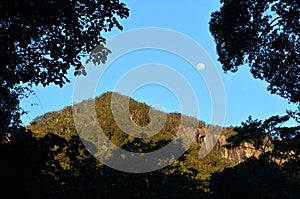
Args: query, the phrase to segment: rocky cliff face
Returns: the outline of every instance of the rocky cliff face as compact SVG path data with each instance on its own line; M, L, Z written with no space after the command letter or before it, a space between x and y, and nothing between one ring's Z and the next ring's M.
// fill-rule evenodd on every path
M228 144L226 140L229 136L233 134L233 129L228 128L226 129L216 126L209 126L208 128L201 128L204 129L205 129L206 134L205 134L203 139L199 139L199 135L198 131L194 131L195 134L194 143L201 145L201 148L199 152L200 156L206 156L209 152L213 150L218 152L222 158L223 158L239 163L243 161L247 158L249 158L253 156L257 158L263 153L255 148L252 143L243 143L241 146L229 149L224 146ZM221 131L222 131L221 135L219 135L220 130ZM272 150L269 148L265 150ZM197 130L202 129L198 128Z
M216 143L213 148L213 149L218 151L222 157L239 163L245 160L245 159L253 156L257 158L261 155L261 151L257 150L251 143L244 143L242 146L229 149L228 149L224 146L229 143L226 140L226 136L224 135L220 135L214 143ZM209 145L210 143L209 139L204 139L204 145Z
M225 148L224 145L228 144L226 141L226 137L223 135L222 134L219 138L217 145L219 146L219 150L221 154L222 157L227 159L239 162L241 162L246 158L252 157L253 156L257 158L261 155L261 153L260 151L255 149L253 145L249 143L244 143L242 146L230 149Z

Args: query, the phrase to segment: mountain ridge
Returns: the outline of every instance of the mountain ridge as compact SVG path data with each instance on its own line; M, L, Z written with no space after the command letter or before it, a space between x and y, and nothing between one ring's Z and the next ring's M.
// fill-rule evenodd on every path
M93 99L85 100L72 106L68 106L58 111L49 112L43 115L36 117L26 128L34 132L37 137L43 137L49 132L56 134L69 139L73 136L78 136L77 128L74 124L73 111L78 111L80 106L84 104L88 104L93 101L95 107L97 118L90 118L88 114L84 115L80 115L87 118L83 120L82 125L90 124L91 126L99 123L104 133L113 143L122 148L127 146L127 150L137 152L144 152L137 147L128 147L131 142L139 140L139 144L136 145L141 147L142 143L147 143L150 145L146 151L147 152L156 150L168 144L175 136L181 124L181 120L185 120L187 126L190 125L195 128L195 123L197 123L197 128L213 128L213 125L208 125L204 122L192 117L175 112L171 113L165 113L159 110L154 109L145 103L139 102L129 97L113 92L107 92ZM125 99L125 102L129 103L129 116L127 116L127 122L132 123L136 126L145 127L144 130L150 122L149 111L152 111L152 115L155 115L151 119L155 118L158 120L162 119L162 115L166 114L165 123L160 131L150 137L140 138L136 139L135 136L126 134L133 128L128 126L127 133L123 131L114 120L114 116L112 112L111 103L111 99L114 94L117 99L116 103L123 108L124 102L120 102ZM242 148L228 149L222 146L227 145L226 138L235 133L232 127L226 127L222 129L222 133L215 142L214 150L219 152L221 157L234 162L242 162L245 157L259 156L259 152L251 148L251 144L247 144L247 149ZM80 135L88 141L93 143L97 142L94 137L89 136L93 130L93 128L85 127L86 132ZM195 138L195 132L188 132L188 136ZM192 144L199 148L201 145L197 144L194 139ZM142 132L133 134L137 136L141 136ZM192 124L188 122L193 120Z

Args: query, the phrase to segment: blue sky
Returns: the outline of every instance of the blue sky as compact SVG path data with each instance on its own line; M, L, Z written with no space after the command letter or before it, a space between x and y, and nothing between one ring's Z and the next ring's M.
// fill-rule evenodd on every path
M214 40L209 31L208 24L211 13L220 7L219 1L199 0L193 0L185 1L173 0L131 1L122 1L130 8L130 17L121 21L125 32L136 28L153 27L157 27L170 29L184 34L193 39L203 47L209 55L217 67L223 81L226 95L226 114L224 126L237 125L246 120L249 115L259 119L265 119L272 115L280 114L284 114L286 109L291 109L295 107L288 104L287 100L283 99L276 95L271 95L267 90L267 84L263 81L254 79L250 73L247 66L240 67L238 73L224 73L217 59ZM165 52L159 51L143 50L145 51L130 53L118 60L107 70L106 74L98 84L96 96L104 92L113 90L116 82L121 76L129 71L134 67L142 64L155 63L165 64L183 73L189 80L196 93L199 104L200 114L196 116L207 123L211 123L212 108L210 102L210 96L206 86L203 80L199 79L190 71L182 71L187 63L180 59ZM22 116L22 121L26 125L37 116L50 111L57 111L68 105L72 105L72 101L74 82L73 72L71 69L69 76L71 83L67 84L62 88L52 85L45 88L39 86L33 89L36 94L22 101L21 106L30 113ZM156 85L147 85L140 88L133 94L133 98L151 105L160 105L166 112L180 111L180 105L175 95L166 88ZM114 30L103 35L107 38L118 34L122 31Z

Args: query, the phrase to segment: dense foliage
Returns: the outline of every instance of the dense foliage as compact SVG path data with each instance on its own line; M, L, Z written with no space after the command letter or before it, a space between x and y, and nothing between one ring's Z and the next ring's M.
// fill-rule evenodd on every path
M237 71L240 65L248 64L254 77L267 81L269 85L268 89L274 94L277 94L285 98L294 103L300 103L300 66L299 68L300 60L300 4L298 0L221 0L222 6L219 11L213 12L210 24L210 30L216 42L219 59L225 71Z
M7 181L5 190L9 191L11 187L19 190L10 194L34 197L98 198L125 197L154 198L158 197L165 198L175 197L180 198L191 198L206 197L210 196L209 185L209 179L213 172L221 171L225 168L234 166L236 162L223 158L218 149L214 150L203 159L199 159L198 155L201 145L193 143L187 152L171 165L160 170L142 174L125 173L109 168L98 161L86 150L76 132L72 116L72 107L68 107L58 112L51 112L34 119L27 129L19 129L19 132L10 137L6 144L1 145L1 154L6 160L1 166L1 179ZM136 138L129 136L119 129L112 117L110 102L112 93L106 93L96 99L96 104L99 121L105 132L112 142L127 150L137 152L147 152L156 150L169 142L173 137L181 116L179 113L170 113L166 123L161 132L149 138ZM130 99L130 112L135 115L132 119L136 122L142 124L149 122L148 113L151 108L147 105ZM223 130L225 134L234 134L231 128L227 128ZM206 127L205 123L199 121L199 127ZM120 95L120 99L128 98ZM15 180L19 184L14 184Z
M264 121L250 118L239 127L234 129L237 133L228 138L229 143L226 148L242 147L245 142L251 143L255 149L260 151L259 159L252 159L232 169L227 169L220 173L213 176L213 188L219 197L230 198L264 198L299 198L300 172L300 153L299 149L300 137L300 92L300 51L300 3L296 0L263 0L259 1L249 0L221 0L222 5L219 11L213 12L210 24L210 30L216 42L219 59L225 71L237 71L239 66L248 65L253 76L269 83L268 90L273 94L279 95L297 106L296 110L288 110L285 116L272 116ZM296 126L286 126L285 123L290 120L295 120ZM240 192L231 192L237 188ZM232 177L232 181L226 180Z
M299 197L299 186L300 180L291 180L286 174L277 164L269 162L263 159L257 159L251 158L246 161L232 168L228 168L224 170L220 173L215 173L212 177L210 186L213 191L216 198L228 199L237 198L235 199L242 198L248 199L259 198L269 199L278 198L282 198L295 199Z
M102 0L80 1L66 0L62 1L50 0L32 0L28 1L14 0L4 0L0 2L0 105L0 114L1 124L0 131L2 135L8 132L8 128L14 126L20 122L20 114L22 114L19 104L20 99L30 93L32 85L41 85L46 86L52 83L61 86L70 81L66 77L68 70L73 66L75 70L75 74L85 74L85 71L81 64L80 59L84 56L89 55L90 61L99 64L105 62L106 56L111 52L104 47L105 39L101 36L101 32L110 30L115 27L122 30L122 26L117 22L122 18L127 18L129 14L128 8L118 0ZM91 51L98 45L103 46L100 49Z
M216 41L219 59L225 71L236 71L240 66L248 63L255 78L259 78L268 82L271 93L280 95L298 106L298 110L291 111L285 116L273 116L264 121L249 119L239 127L223 128L222 139L230 141L224 148L219 141L213 150L203 158L199 160L199 151L202 146L193 142L188 150L171 165L157 171L142 174L126 173L112 169L96 160L86 149L76 131L71 106L60 111L47 113L34 119L27 128L17 127L22 111L19 106L19 100L31 91L31 86L40 84L46 86L52 83L62 86L68 81L65 73L74 66L75 75L86 74L80 63L81 56L89 55L88 60L96 64L104 63L110 51L105 48L105 40L100 33L116 27L122 30L119 20L128 17L128 8L117 0L65 1L42 0L24 1L15 0L11 1L5 0L0 2L0 81L1 85L0 96L0 131L1 135L0 154L3 160L0 165L1 195L16 198L24 197L33 198L293 198L299 198L300 173L299 126L285 128L282 124L292 118L299 123L300 116L299 105L299 21L300 15L299 2L295 0L221 0L222 8L211 15L210 30ZM154 136L147 138L137 138L124 132L116 123L111 108L111 93L106 93L95 99L97 118L91 118L89 114L81 114L84 122L99 123L105 134L113 143L122 148L134 152L150 152L165 146L174 138L183 117L187 125L197 119L170 112L162 129ZM147 126L151 121L148 111L153 111L156 120L162 120L164 113L153 109L145 104L129 99L129 109L130 115L127 119L139 126ZM243 146L245 151L250 147L259 154L239 164L240 158L234 159L239 154L244 158ZM96 138L90 135L91 129L83 135L86 143L94 143ZM198 120L198 127L212 127ZM99 49L91 50L100 43ZM122 103L116 102L122 109ZM127 97L119 95L120 99ZM90 100L82 102L88 104Z
M213 151L203 158L199 158L199 150L203 146L194 142L182 156L171 165L156 171L138 174L126 173L112 169L101 163L89 153L78 136L75 127L72 115L72 107L67 107L57 112L50 112L34 119L27 129L20 129L2 144L0 149L1 155L6 161L1 164L1 179L6 182L3 190L7 191L12 196L23 196L43 198L64 197L71 198L101 198L122 197L157 198L168 198L172 197L181 198L245 198L246 193L248 198L261 196L265 198L272 198L273 194L267 195L272 191L276 190L277 195L297 196L296 188L299 181L295 176L299 170L295 164L290 164L290 168L294 168L295 172L281 169L276 163L271 163L267 161L254 159L238 165L240 159L229 159L224 156L224 149L222 142L218 142ZM95 99L98 117L96 121L89 122L99 122L108 138L118 146L129 151L138 152L148 152L156 150L166 145L174 136L181 117L180 113L169 113L167 121L160 132L150 138L136 138L123 132L114 121L110 104L112 93L108 92ZM143 103L130 99L130 112L134 123L145 124L149 122L149 111L151 107ZM223 128L221 137L239 136L231 127ZM264 147L249 139L248 141L259 150ZM203 122L198 121L199 127L210 127ZM120 100L128 97L120 96ZM11 189L19 191L11 193ZM88 119L91 115L85 114ZM93 137L88 141L93 142ZM262 182L265 187L260 187ZM277 189L278 185L282 188Z

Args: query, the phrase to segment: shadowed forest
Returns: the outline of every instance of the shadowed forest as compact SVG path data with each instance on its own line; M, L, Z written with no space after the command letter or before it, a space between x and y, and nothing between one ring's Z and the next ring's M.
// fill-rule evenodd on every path
M27 112L20 107L20 101L34 93L33 86L54 84L62 87L71 81L67 78L68 69L74 69L74 76L88 75L80 60L84 57L88 57L87 62L100 65L106 62L107 58L112 52L105 47L105 39L100 34L115 29L124 30L119 19L128 19L130 12L126 5L118 0L63 1L47 0L20 1L16 0L3 0L0 4L0 120L0 156L2 160L0 165L1 195L5 198L188 198L240 198L295 199L300 197L300 95L299 91L300 87L300 2L295 0L221 0L221 7L211 14L210 31L215 41L218 58L225 72L238 72L239 66L248 66L254 78L267 82L270 93L280 96L296 106L296 110L287 110L285 115L274 115L263 121L250 117L239 126L223 127L212 125L180 113L165 113L128 97L112 92L107 92L96 98L81 102L74 107L68 106L59 111L49 112L37 117L25 127L19 118ZM132 173L119 171L108 166L97 159L97 155L105 156L106 160L113 160L115 153L99 145L99 138L93 134L93 124L99 124L105 136L115 145L127 151L137 153L148 153L161 149L171 143L179 131L192 141L183 154L169 165L161 169L144 173ZM111 108L112 94L116 95L120 101L114 101L122 108L122 100L129 100L129 112L128 121L142 127L151 123L150 112L155 115L154 119L159 121L166 117L166 121L158 133L146 138L130 135L123 131L116 122ZM199 158L199 151L208 144L207 132L213 134L221 131L212 150L204 158ZM91 117L88 112L81 112L81 122L75 125L73 111L80 112L79 107L91 103L95 104L96 117ZM184 141L179 139L174 148L174 152L185 148ZM295 126L284 125L291 120L295 121ZM102 46L101 51L93 50L98 45ZM144 132L133 132L140 136ZM77 132L82 127L85 131ZM196 123L196 128L191 127ZM129 132L132 127L128 126Z

